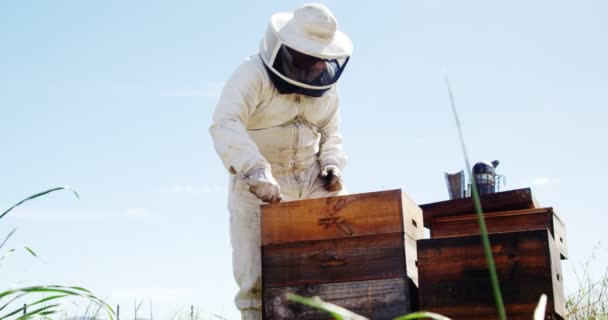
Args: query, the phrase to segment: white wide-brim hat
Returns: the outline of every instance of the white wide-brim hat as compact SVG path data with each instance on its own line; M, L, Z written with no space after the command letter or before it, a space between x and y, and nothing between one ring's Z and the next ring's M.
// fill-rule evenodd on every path
M298 51L321 58L332 59L348 57L352 54L353 47L351 39L344 33L338 29L337 22L335 18L329 9L323 5L319 4L307 4L291 12L282 12L272 15L270 25L277 36L284 44Z

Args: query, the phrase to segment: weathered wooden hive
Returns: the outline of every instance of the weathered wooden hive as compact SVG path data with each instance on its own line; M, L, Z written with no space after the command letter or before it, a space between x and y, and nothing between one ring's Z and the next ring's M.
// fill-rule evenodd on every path
M567 258L567 246L564 225L551 208L539 208L529 188L481 196L481 201L508 319L530 319L542 293L548 296L546 319L563 319L565 312L561 259ZM425 224L431 231L431 238L418 241L419 302L421 310L437 312L453 319L498 319L490 282L488 270L472 199L463 198L454 200L422 205Z
M498 319L472 198L465 198L428 204L419 207L401 190L387 191L280 203L262 206L261 226L262 230L263 319L329 319L328 314L285 300L285 294L291 292L305 296L316 296L374 320L391 319L418 309L440 313L454 319ZM548 296L546 319L563 319L565 312L561 260L568 256L565 227L552 208L539 208L529 188L484 195L481 200L508 319L530 319L542 293ZM423 225L430 229L431 239L423 239Z
M285 294L290 292L306 296L316 296L374 320L391 319L417 309L417 295L418 277L416 241L424 236L422 210L401 190L386 191L288 202L262 206L261 224L262 246L263 319L329 319L328 314L285 300Z

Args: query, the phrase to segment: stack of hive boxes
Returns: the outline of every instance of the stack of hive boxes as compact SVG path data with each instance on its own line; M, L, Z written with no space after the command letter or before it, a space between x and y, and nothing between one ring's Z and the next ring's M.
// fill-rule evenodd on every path
M565 312L561 259L567 258L567 250L564 225L551 208L539 208L528 188L480 196L508 319L530 319L542 293L548 296L546 319L563 319ZM477 218L471 198L459 199L422 205L425 225L431 231L431 239L418 240L419 302L421 310L437 312L453 319L498 319L487 266L481 240Z
M316 296L374 320L391 319L417 309L418 270L416 264L416 241L424 237L422 210L401 190L386 191L325 198L286 202L262 206L261 224L262 248L263 319L329 319L329 314L287 300L284 294L290 292L306 296Z

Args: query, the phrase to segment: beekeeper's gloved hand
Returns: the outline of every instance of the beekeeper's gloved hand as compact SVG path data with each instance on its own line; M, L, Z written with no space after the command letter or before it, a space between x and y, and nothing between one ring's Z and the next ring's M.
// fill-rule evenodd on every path
M269 169L265 168L256 168L245 174L244 178L245 182L249 185L249 191L253 193L257 197L263 201L269 203L274 203L279 202L282 198L279 185L273 177Z
M326 190L331 191L338 191L342 189L342 179L341 175L342 175L340 170L337 166L333 165L328 165L324 167L319 176L324 182L324 186Z

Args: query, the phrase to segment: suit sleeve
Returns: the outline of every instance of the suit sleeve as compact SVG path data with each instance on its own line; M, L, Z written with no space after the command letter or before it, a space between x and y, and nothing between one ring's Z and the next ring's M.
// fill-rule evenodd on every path
M262 90L262 70L256 66L254 61L246 60L231 76L224 87L213 115L213 122L209 130L217 153L228 171L233 174L243 175L255 168L270 168L269 164L261 154L256 145L247 133L247 122L260 102Z
M329 111L328 118L322 123L319 128L321 135L319 159L322 168L328 165L335 165L341 170L343 170L347 162L347 157L343 149L343 138L340 132L340 112L339 99L337 89L331 92L333 95L328 104Z

